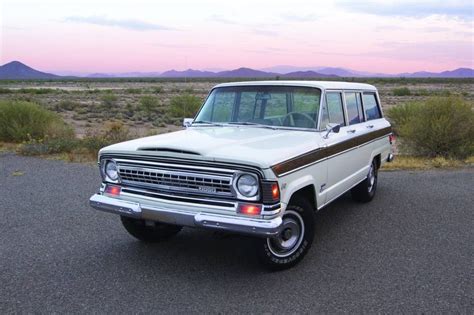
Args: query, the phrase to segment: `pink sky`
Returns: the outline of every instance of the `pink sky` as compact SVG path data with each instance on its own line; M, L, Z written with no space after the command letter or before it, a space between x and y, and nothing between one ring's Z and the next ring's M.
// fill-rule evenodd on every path
M58 72L70 71L88 73L96 72L161 71L172 69L204 69L208 68L231 69L240 67L263 68L277 65L342 67L363 71L391 73L409 72L422 70L440 71L462 67L474 67L474 31L472 1L448 1L429 0L388 2L384 1L326 1L319 3L312 1L253 1L243 0L232 3L224 1L76 1L41 1L7 0L0 3L0 65L16 59L40 70Z

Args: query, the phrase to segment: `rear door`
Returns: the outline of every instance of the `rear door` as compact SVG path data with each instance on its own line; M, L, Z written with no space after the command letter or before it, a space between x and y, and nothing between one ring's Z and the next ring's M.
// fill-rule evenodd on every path
M366 120L364 125L367 135L365 138L365 143L363 146L366 158L366 163L368 166L375 155L380 154L389 143L385 136L390 132L389 124L383 117L378 95L375 91L364 91L362 95L362 102Z
M366 125L365 115L362 104L362 99L363 95L361 91L345 91L344 94L345 103L349 132L353 135L353 139L351 141L351 150L355 150L354 154L351 155L352 159L351 163L354 167L351 180L350 181L352 186L356 184L365 178L367 174L367 165L368 167L367 159L370 154L370 147L359 145L363 142L370 130Z

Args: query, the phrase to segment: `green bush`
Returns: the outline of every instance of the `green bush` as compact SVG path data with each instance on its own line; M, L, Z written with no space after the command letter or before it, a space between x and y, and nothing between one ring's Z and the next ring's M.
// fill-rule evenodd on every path
M413 102L398 106L393 108L388 111L388 115L393 125L395 132L400 138L401 149L407 153L415 155L423 155L431 157L441 156L461 159L470 156L474 153L474 119L473 104L465 101L462 98L450 96L452 97L437 97L431 98L423 102Z
M102 95L101 99L102 101L102 105L105 107L112 107L116 105L118 98L113 94L109 92L105 93L107 94Z
M40 95L54 93L55 91L54 89L48 88L22 88L18 90L17 89L18 93L35 94Z
M126 93L131 94L141 94L142 92L142 90L138 88L127 88L125 91Z
M13 93L13 90L6 88L0 88L0 94L9 94Z
M45 140L39 140L31 139L28 141L21 144L18 149L18 153L29 156L60 153L67 153L71 152L79 146L79 141L74 138L62 138L50 139L46 138Z
M170 112L173 117L183 118L188 117L194 117L201 105L203 101L198 97L193 95L187 94L182 94L184 95L175 96L171 98L170 105Z
M52 139L61 138L69 138L74 136L73 130L68 126L64 122L56 113L47 110L34 103L21 101L0 101L0 140L7 142L18 142L27 141L33 139L41 139L48 138Z
M164 87L158 86L152 88L152 92L156 94L162 93L164 91L163 88Z
M159 107L160 103L158 98L153 96L142 96L139 101L140 105L140 109L146 112L146 113L150 113L156 110L157 107Z
M100 149L106 146L116 143L132 139L129 129L121 123L117 122L113 122L108 124L104 130L100 131L96 130L87 130L86 135L81 142L81 146L90 152L96 155Z
M65 100L61 100L55 107L56 110L59 111L64 110L71 111L82 105L80 103L67 99Z
M405 87L400 87L402 88L394 88L392 91L393 95L396 96L407 96L411 95L411 92L409 88Z

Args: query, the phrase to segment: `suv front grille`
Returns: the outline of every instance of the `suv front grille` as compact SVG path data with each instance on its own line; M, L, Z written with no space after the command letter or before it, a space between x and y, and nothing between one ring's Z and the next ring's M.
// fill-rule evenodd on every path
M191 192L199 194L226 196L233 197L232 184L232 174L218 175L201 173L184 169L179 169L175 170L158 168L146 166L139 166L118 164L119 173L123 184L127 184L133 186L139 186L164 191Z

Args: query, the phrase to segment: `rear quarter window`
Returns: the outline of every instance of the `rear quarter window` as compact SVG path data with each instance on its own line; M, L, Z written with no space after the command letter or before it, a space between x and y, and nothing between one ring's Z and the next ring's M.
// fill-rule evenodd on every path
M375 93L369 93L365 92L367 93L363 93L363 105L367 120L372 120L376 119L381 118L381 114Z

